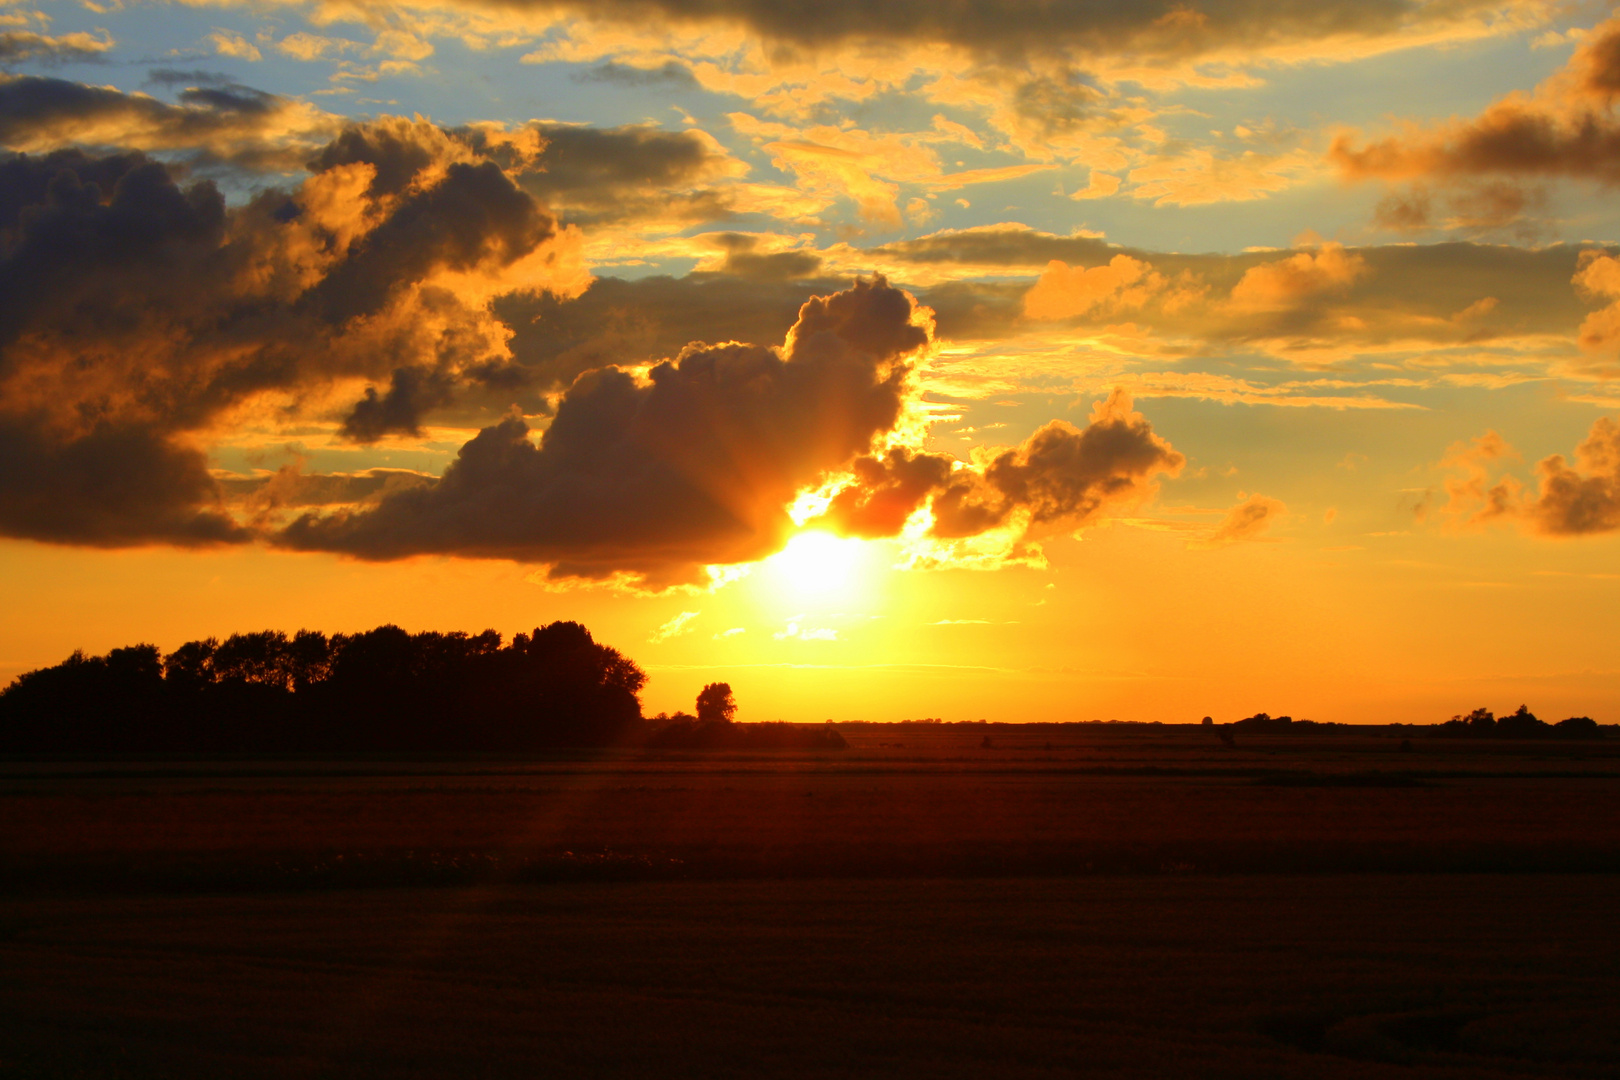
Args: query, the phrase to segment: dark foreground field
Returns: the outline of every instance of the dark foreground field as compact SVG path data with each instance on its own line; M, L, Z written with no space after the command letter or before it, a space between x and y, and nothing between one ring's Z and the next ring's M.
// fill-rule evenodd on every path
M1251 739L1230 750L1196 732L1094 731L1085 736L971 739L868 729L843 753L784 755L607 754L534 761L0 763L0 1076L1052 1076L1612 1076L1620 1065L1620 744L1423 743L1404 753L1392 739Z

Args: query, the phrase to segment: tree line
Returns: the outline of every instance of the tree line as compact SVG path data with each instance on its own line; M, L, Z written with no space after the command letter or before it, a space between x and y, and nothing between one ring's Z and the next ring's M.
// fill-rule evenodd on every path
M1583 716L1570 717L1552 724L1538 718L1522 703L1514 713L1497 718L1489 709L1477 708L1469 713L1456 715L1431 729L1434 736L1448 738L1497 738L1520 739L1555 738L1594 739L1602 736L1594 719Z
M0 693L0 753L435 751L524 751L560 747L589 747L615 744L640 722L644 672L620 651L596 642L584 625L555 621L505 643L498 632L409 633L391 624L358 634L264 631L188 642L165 656L151 643L115 649L102 657L76 652L61 664L25 673Z

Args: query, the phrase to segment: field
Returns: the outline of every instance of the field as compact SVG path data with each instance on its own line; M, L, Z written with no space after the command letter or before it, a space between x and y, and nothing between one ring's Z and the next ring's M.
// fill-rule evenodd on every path
M1011 1075L1389 1076L1611 1076L1619 1063L1620 949L1620 744L1475 742L1327 736L1240 739L1233 749L1194 729L1102 726L1030 732L916 728L857 728L848 751L811 754L598 753L525 760L11 762L0 764L0 1076Z

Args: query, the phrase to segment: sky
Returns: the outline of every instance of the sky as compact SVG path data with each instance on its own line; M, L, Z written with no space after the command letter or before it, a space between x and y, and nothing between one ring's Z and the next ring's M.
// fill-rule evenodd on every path
M729 680L743 720L1229 721L1257 712L1348 723L1436 722L1478 706L1620 722L1620 202L1620 16L1607 4L1512 0L893 1L643 0L190 0L0 1L0 681L84 651L268 629L520 630L575 619L646 668L645 712L686 710L703 683Z

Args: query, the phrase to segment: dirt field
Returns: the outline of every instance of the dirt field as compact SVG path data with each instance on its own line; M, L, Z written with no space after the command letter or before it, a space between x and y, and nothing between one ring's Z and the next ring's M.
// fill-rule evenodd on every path
M0 1076L706 1076L825 1075L1388 1076L1583 1076L1614 1075L1620 944L1620 744L1421 743L1405 753L1390 739L1253 739L1230 750L1196 732L1095 729L1067 740L922 734L862 731L849 751L808 755L607 754L525 761L0 763Z

